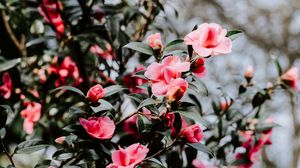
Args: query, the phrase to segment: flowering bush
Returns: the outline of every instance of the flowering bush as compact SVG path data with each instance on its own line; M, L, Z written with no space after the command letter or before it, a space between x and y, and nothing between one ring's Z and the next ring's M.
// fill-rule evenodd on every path
M1 114L0 118L1 140L1 147L10 161L10 166L19 167L16 161L17 154L29 154L36 151L54 148L55 150L47 160L42 158L34 167L94 167L101 168L168 167L175 168L180 167L195 168L227 166L244 167L252 167L259 159L260 152L265 145L271 144L272 128L276 125L271 118L265 117L263 107L276 91L283 90L297 94L298 69L294 67L284 73L279 62L275 60L279 74L278 79L261 88L254 83L253 75L255 70L251 67L246 71L235 96L230 98L224 90L220 95L212 95L201 78L206 75L206 61L215 61L214 56L226 57L234 48L232 37L241 34L238 30L229 31L215 23L201 23L182 39L177 39L170 42L163 41L160 33L145 35L159 13L165 11L160 1L145 1L135 4L124 2L111 4L104 2L43 0L38 2L26 1L25 5L20 3L1 3L2 16L23 13L31 19L4 20L8 32L12 29L12 25L26 22L32 25L28 31L20 30L20 39L13 34L8 34L18 50L19 57L14 59L4 54L0 66L2 80L0 84ZM204 105L211 107L206 111L202 110ZM210 100L203 103L202 96ZM22 42L22 36L26 37L26 43ZM9 54L10 48L0 48L6 50ZM133 68L133 62L139 62Z

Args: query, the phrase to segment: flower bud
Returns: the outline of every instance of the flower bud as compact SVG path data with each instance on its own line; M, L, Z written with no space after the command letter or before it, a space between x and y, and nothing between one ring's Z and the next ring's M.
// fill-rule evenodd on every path
M62 136L57 138L56 137L55 142L58 144L63 144L65 140L65 136Z
M254 69L253 71L253 66L249 65L251 66L248 66L247 70L245 71L244 75L248 82L253 78L253 73Z
M153 50L157 51L161 51L163 47L162 40L161 42L161 37L160 33L156 33L147 37L147 41L149 45Z
M192 125L183 129L180 133L180 136L183 138L185 138L187 142L192 143L197 143L201 141L203 139L204 135L202 130L199 125L193 124L195 125Z
M105 95L105 91L101 85L99 84L96 85L89 89L88 93L87 91L87 96L88 100L92 102L96 102L100 99Z

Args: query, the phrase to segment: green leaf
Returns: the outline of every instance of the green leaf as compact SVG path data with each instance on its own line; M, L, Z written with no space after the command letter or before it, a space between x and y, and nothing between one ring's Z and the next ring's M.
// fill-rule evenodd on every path
M140 104L137 108L137 110L141 109L142 107L146 107L146 106L158 104L159 102L151 98L148 98L146 99L140 103Z
M164 50L166 50L170 48L170 47L174 47L174 46L183 44L184 40L180 39L175 39L177 40L174 40L170 42L165 46Z
M139 167L144 168L166 168L164 166L156 162L150 161L146 161L142 163Z
M174 111L174 113L180 113L182 116L195 121L196 122L201 124L205 126L206 128L207 126L208 128L209 124L206 120L202 119L200 115L199 114L194 112L180 111Z
M274 62L275 60L275 64L278 72L278 74L280 77L283 73L283 71L279 61L278 58L275 58Z
M193 75L192 77L194 80L194 82L192 82L197 88L199 90L198 93L199 91L204 89L205 95L208 96L209 94L208 88L207 87L203 81L199 78L198 77Z
M0 72L1 72L5 71L14 67L21 62L21 59L19 58L15 58L17 59L8 60L0 63Z
M101 112L104 111L114 110L114 108L108 101L101 99L98 101L100 104L100 105L96 107L90 106L95 113Z
M77 107L73 106L69 108L69 112L73 114L86 114L87 112L80 109Z
M105 92L105 96L103 97L108 97L114 94L118 93L123 90L126 90L126 88L125 88L120 85L111 85L113 86L109 86L105 88L104 87Z
M49 146L49 144L46 144L48 143L42 140L36 139L31 140L25 141L21 143L18 145L17 146L14 152L14 154L27 154L35 152L45 148Z
M52 157L54 160L63 161L67 160L71 158L74 158L76 154L76 151L72 151L67 149L61 149L63 150L59 150L54 153Z
M179 113L174 113L175 118L174 119L173 126L175 129L178 134L181 130L182 126L182 121L181 117Z
M74 87L70 86L63 86L59 87L51 91L51 93L55 92L59 90L66 90L74 92L84 97L85 97L85 94L80 90Z
M144 117L140 114L138 114L137 121L136 122L138 123L136 123L138 131L141 133L145 128L143 118Z
M199 151L206 153L211 157L214 157L214 154L212 150L207 147L203 144L199 142L200 143L186 143L187 145Z
M51 165L54 166L58 166L54 164L53 164L52 160L41 160L37 165L36 164L34 168L47 168Z
M155 54L152 48L149 46L141 42L131 42L126 45L122 47L127 48L143 53L149 55L155 55Z
M226 35L226 37L228 37L233 40L236 38L236 35L242 33L242 31L238 30L230 30L232 31L228 31Z

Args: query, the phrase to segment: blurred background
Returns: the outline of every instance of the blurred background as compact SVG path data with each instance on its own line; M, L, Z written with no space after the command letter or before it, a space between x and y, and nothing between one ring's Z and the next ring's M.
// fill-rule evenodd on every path
M241 1L227 0L194 0L184 1L179 0L175 1L166 1L166 8L170 14L166 16L175 29L175 34L182 38L186 34L197 24L205 22L214 22L219 24L228 29L238 29L243 31L243 34L233 41L233 51L230 55L216 57L207 61L207 76L203 79L209 88L210 92L219 93L218 87L222 85L231 97L235 97L234 88L238 87L239 79L250 64L254 67L254 80L261 86L266 86L268 81L273 81L277 73L274 61L274 58L278 58L284 70L292 66L300 67L300 0L245 0ZM300 153L300 119L299 115L300 111L300 99L284 93L277 93L264 110L265 114L270 116L280 126L275 128L273 132L272 139L273 145L267 147L263 152L261 162L256 164L255 167L278 168L283 168L290 167L295 168L300 167L299 161ZM175 17L174 8L178 11L178 18ZM158 16L157 20L161 19Z

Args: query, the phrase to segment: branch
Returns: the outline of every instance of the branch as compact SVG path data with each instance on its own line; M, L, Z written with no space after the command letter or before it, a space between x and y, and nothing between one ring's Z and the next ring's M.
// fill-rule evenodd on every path
M12 156L10 155L6 149L2 140L2 137L1 139L0 137L1 145L5 153L9 159L13 167L15 167L15 165L13 161Z

